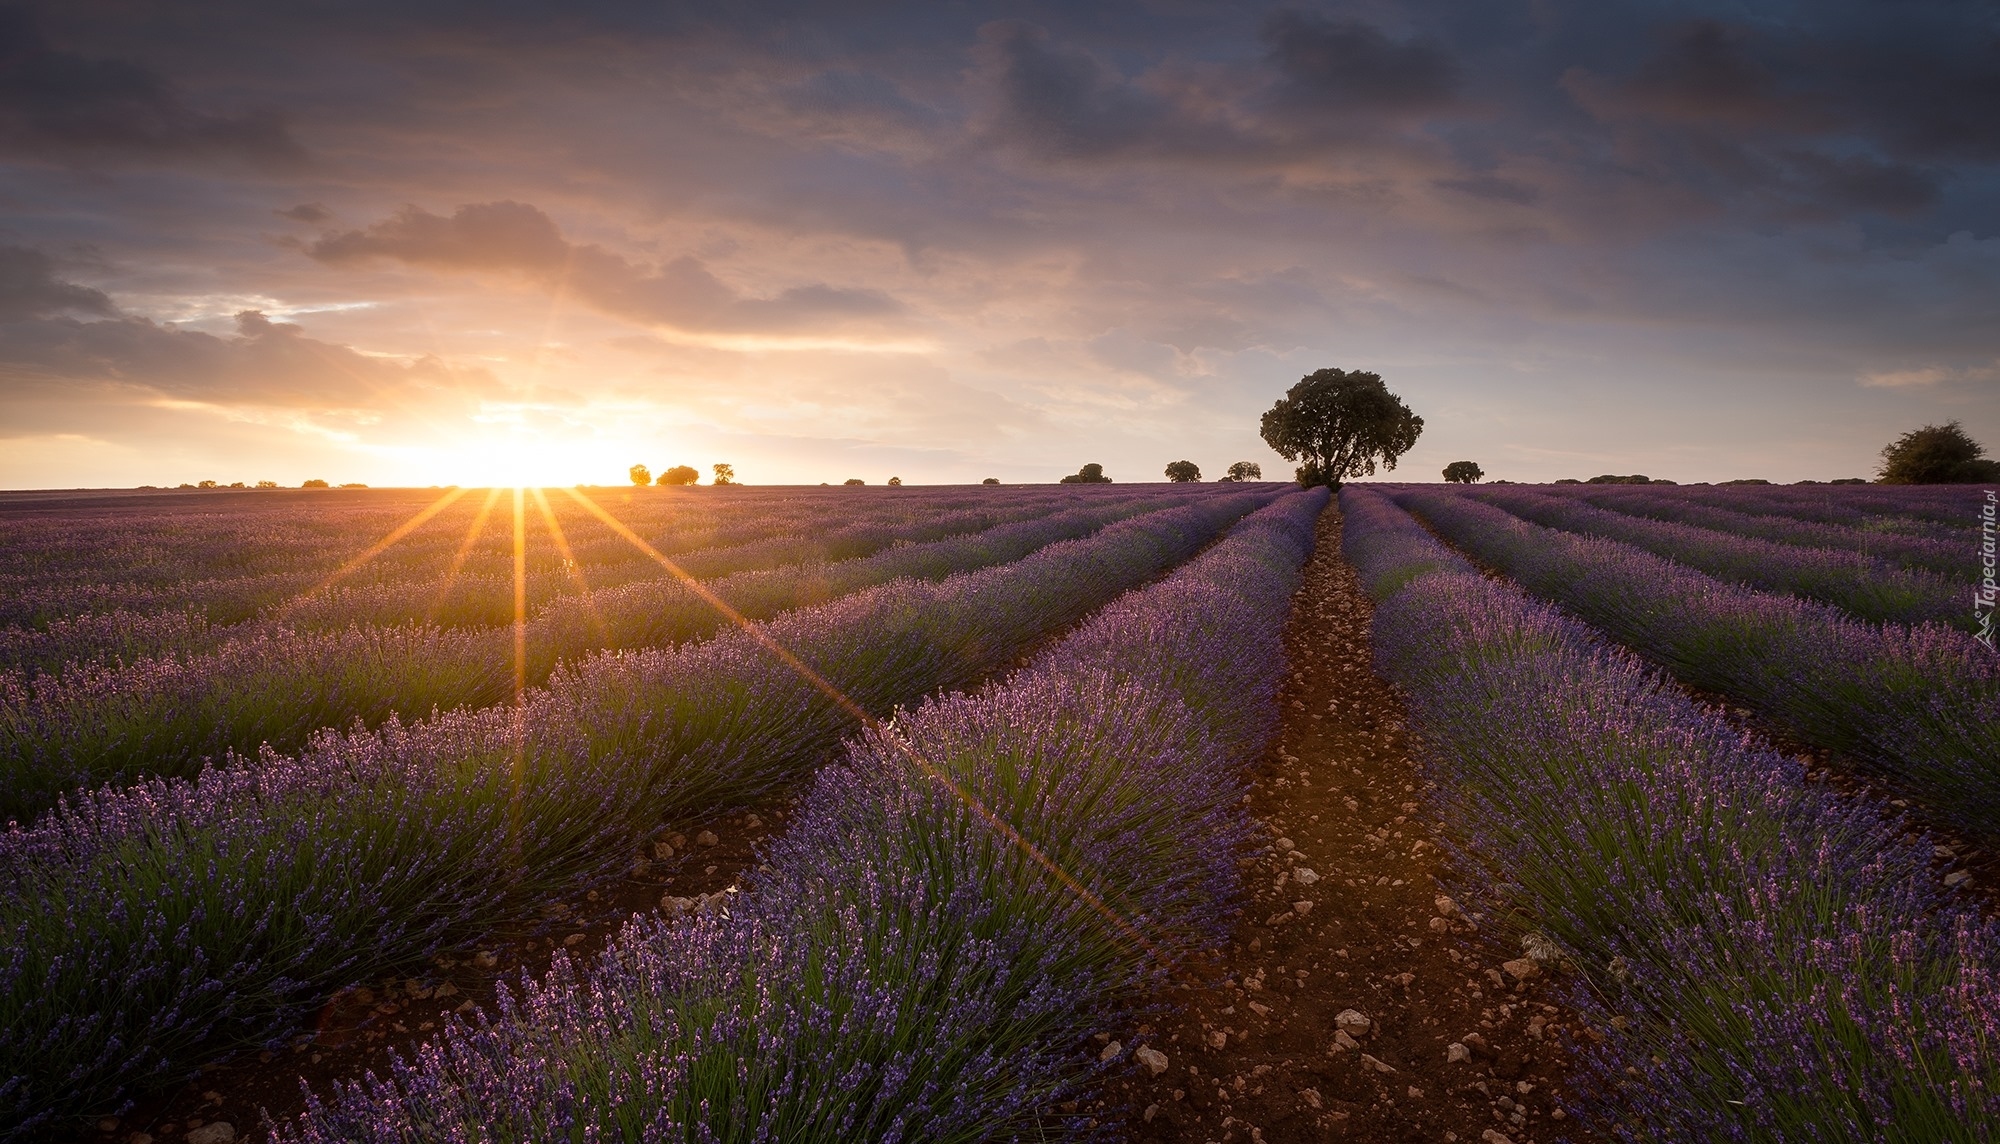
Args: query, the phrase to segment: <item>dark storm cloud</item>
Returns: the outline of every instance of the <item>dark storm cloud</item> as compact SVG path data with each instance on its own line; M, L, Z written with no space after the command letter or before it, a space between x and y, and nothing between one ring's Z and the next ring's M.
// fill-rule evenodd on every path
M59 389L126 387L176 399L210 403L310 410L339 409L399 403L423 390L480 389L491 383L483 371L454 371L432 358L406 364L360 354L351 348L308 338L298 326L272 321L258 311L238 313L236 336L221 337L133 318L91 321L54 317L0 323L0 391L10 396Z
M0 6L0 152L65 161L132 160L159 162L231 158L280 169L297 165L304 156L281 117L262 111L233 116L209 114L190 108L163 77L141 64L113 58L94 58L51 47L33 13L16 6Z
M779 333L829 329L855 322L876 323L899 316L902 305L880 291L811 284L790 288L772 297L748 297L715 277L700 260L685 255L648 269L598 245L568 243L553 220L532 205L507 201L464 205L445 217L411 206L369 228L325 235L306 250L320 262L338 265L383 258L434 269L517 274L547 288L564 291L611 315L693 331Z
M1419 40L1395 41L1370 24L1350 19L1337 20L1310 13L1283 10L1265 21L1261 36L1268 46L1268 62L1282 78L1274 94L1281 104L1299 111L1398 115L1438 111L1454 102L1458 67L1449 53L1438 44Z
M1177 107L1165 94L1143 88L1083 48L1056 40L1044 28L1021 21L1000 21L981 28L979 50L994 92L993 137L1047 157L1101 159L1139 152L1151 154L1205 152L1231 148L1234 141L1221 126L1202 122Z
M0 322L67 313L110 315L116 311L109 297L97 290L56 279L52 261L42 252L22 247L0 246Z

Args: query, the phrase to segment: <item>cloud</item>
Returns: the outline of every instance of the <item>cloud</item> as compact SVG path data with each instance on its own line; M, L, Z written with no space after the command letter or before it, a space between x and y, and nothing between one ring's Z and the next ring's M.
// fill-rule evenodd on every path
M1103 159L1126 154L1184 154L1240 149L1240 144L1225 127L1188 114L1164 94L1141 87L1084 49L1055 41L1044 28L1012 20L991 22L980 29L977 53L995 104L986 130L991 138L1048 158Z
M57 280L54 276L52 261L45 254L32 249L13 246L0 246L0 323L65 313L77 313L107 316L115 313L115 307L107 296L98 290Z
M327 222L333 218L333 212L321 203L302 203L289 208L275 211L279 216L303 223L312 224Z
M1868 373L1860 376L1860 383L1865 387L1898 389L1925 388L1952 383L1988 383L2000 381L2000 359L1988 364L1972 366L1956 366L1934 365Z
M698 259L684 255L648 269L598 245L567 242L553 220L532 204L504 201L463 205L446 217L411 206L366 229L327 234L306 248L311 257L334 266L385 258L427 268L518 275L548 289L565 291L607 314L684 331L735 334L826 334L852 328L881 329L903 315L903 305L881 291L813 283L792 287L770 297L749 297L719 279Z
M1394 41L1369 24L1351 20L1336 21L1314 14L1284 11L1267 18L1261 35L1268 48L1267 61L1282 79L1276 92L1280 104L1298 112L1347 115L1400 116L1434 112L1451 106L1455 100L1459 67L1442 46L1421 40Z
M456 371L433 357L407 363L366 355L346 346L311 339L296 325L273 322L257 310L237 314L237 335L225 337L160 325L138 317L86 322L67 317L42 317L0 324L0 389L11 395L105 385L138 389L171 398L205 403L327 410L401 404L428 391L453 390L478 391L491 388L493 379L482 371Z
M231 159L280 170L300 165L305 155L280 117L264 110L235 116L210 115L187 107L167 80L142 65L120 59L90 58L52 48L32 14L16 6L0 6L0 153L70 162L111 159L162 162Z

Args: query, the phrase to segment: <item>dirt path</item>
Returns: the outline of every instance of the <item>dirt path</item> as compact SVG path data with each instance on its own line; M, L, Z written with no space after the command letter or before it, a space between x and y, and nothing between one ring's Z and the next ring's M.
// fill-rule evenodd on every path
M1158 1074L1140 1061L1109 1095L1141 1111L1132 1138L1146 1141L1316 1141L1328 1139L1520 1142L1582 1136L1552 1101L1565 1076L1565 1039L1579 1033L1574 1015L1543 998L1546 977L1496 926L1476 924L1481 905L1447 899L1436 824L1425 817L1420 776L1410 758L1402 702L1372 671L1368 640L1372 604L1339 552L1338 508L1327 512L1286 636L1293 673L1283 699L1285 725L1260 774L1252 807L1271 832L1274 852L1250 870L1255 897L1222 964L1220 984L1183 989L1175 1013L1149 1040L1166 1058Z

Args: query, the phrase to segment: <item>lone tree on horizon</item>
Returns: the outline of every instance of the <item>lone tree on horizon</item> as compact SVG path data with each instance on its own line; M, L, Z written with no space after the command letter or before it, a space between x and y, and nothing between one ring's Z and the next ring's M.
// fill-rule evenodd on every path
M658 475L657 484L664 486L685 486L697 484L700 473L691 465L675 465Z
M1442 471L1443 479L1448 482L1469 484L1477 482L1485 476L1484 472L1476 462L1462 460L1450 463Z
M1423 421L1389 390L1376 372L1325 368L1305 376L1262 416L1261 435L1274 450L1287 461L1303 461L1295 473L1301 486L1326 485L1337 490L1346 478L1374 474L1378 463L1394 471L1398 458L1412 447L1423 429Z
M1170 482L1194 482L1202 480L1199 467L1194 463L1185 459L1169 463L1165 468L1165 475Z
M1111 478L1104 475L1102 465L1098 463L1087 463L1081 467L1078 473L1065 476L1059 479L1060 484L1069 484L1111 483Z
M1902 484L1971 483L2000 480L2000 462L1984 458L1985 448L1969 436L1957 420L1941 425L1929 425L1904 434L1881 450L1883 461L1879 474L1880 484Z
M1225 476L1218 480L1237 483L1262 480L1261 464L1250 461L1238 461L1230 465Z
M646 486L652 483L650 471L645 464L635 464L629 468L628 473L629 479L634 486Z
M732 464L726 463L719 463L712 466L714 485L722 486L735 484L735 475Z

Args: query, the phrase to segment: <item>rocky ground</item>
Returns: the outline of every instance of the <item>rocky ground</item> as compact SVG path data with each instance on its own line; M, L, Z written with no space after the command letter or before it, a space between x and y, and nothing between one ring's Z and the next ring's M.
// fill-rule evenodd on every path
M1398 696L1372 671L1368 640L1371 602L1340 555L1338 512L1328 512L1286 636L1292 665L1281 735L1262 769L1252 807L1268 831L1273 849L1250 872L1255 898L1210 981L1181 989L1175 1016L1126 1040L1146 1042L1109 1096L1138 1110L1131 1135L1142 1141L1463 1141L1483 1144L1587 1138L1558 1106L1571 1041L1593 1034L1546 994L1550 970L1524 952L1518 935L1502 932L1476 900L1454 901L1435 823L1428 818Z

